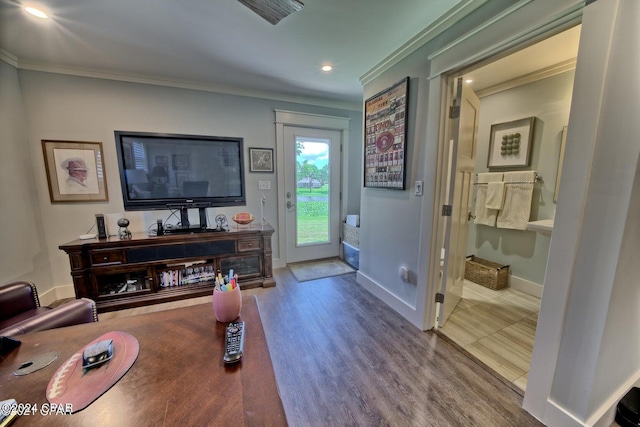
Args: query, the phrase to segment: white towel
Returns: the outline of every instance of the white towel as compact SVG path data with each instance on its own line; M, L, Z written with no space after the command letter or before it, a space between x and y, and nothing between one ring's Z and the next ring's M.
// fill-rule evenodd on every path
M504 181L500 181L496 182L489 182L487 185L486 208L490 209L501 210L504 204Z
M497 219L497 227L523 230L527 230L527 222L529 221L534 187L534 182L536 175L536 171L524 171L520 172L504 172L505 192L505 196L503 209L499 211Z
M503 173L479 173L478 177L475 208L475 219L473 223L491 226L495 226L498 211L494 209L487 209L486 206L487 188L489 182L498 182L503 180Z

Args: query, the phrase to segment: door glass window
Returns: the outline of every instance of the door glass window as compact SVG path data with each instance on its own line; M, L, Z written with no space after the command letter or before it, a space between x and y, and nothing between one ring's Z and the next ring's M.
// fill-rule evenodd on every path
M310 138L296 137L296 203L297 207L296 214L296 246L301 246L322 243L328 243L330 239L329 215L330 185L330 140Z

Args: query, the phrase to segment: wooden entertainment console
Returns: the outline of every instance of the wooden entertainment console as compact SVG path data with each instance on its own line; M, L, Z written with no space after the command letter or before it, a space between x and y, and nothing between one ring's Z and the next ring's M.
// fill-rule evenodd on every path
M212 274L219 270L225 275L231 268L237 274L241 289L276 286L272 274L272 256L271 237L274 231L270 225L253 225L249 226L232 226L230 231L211 231L150 237L144 233L134 233L131 239L121 240L116 236L98 240L75 240L58 247L69 255L72 277L77 298L86 297L95 300L99 312L103 312L211 294L214 287Z

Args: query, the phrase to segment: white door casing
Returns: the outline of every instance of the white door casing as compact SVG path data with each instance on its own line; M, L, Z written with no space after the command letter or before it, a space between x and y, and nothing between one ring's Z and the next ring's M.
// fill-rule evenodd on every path
M284 132L285 127L291 126L295 127L332 130L339 131L342 147L349 146L349 128L350 122L349 118L281 110L274 110L275 114L276 146L277 197L278 215L274 246L276 246L277 254L273 261L273 268L285 267L288 261L286 226L286 217L287 213L285 191L285 171L283 167L285 163ZM339 203L339 218L343 218L347 215L344 200L348 199L348 188L343 180L340 185L342 197ZM341 173L344 169L342 162L348 162L344 150L339 165Z
M325 258L336 257L340 255L340 185L341 180L340 167L341 160L340 139L340 131L284 126L284 171L285 177L286 237L287 262L297 262ZM311 242L306 242L302 238L305 234L305 223L301 221L299 215L302 211L301 203L308 198L312 199L312 203L321 201L315 200L326 196L307 196L304 188L298 193L297 185L298 177L296 172L297 156L297 145L310 143L327 148L329 167L328 193L326 200L329 205L329 216L326 224L322 223L322 228L327 227L328 234L326 239L316 239Z

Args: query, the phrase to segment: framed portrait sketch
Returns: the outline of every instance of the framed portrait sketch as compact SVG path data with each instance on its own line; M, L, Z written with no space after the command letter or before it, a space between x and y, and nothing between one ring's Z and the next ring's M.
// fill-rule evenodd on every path
M274 150L267 148L249 148L250 172L265 172L270 173L274 172L274 168L273 155Z
M535 121L535 117L529 117L514 121L495 124L492 124L491 129L487 167L491 169L511 169L529 166L533 139L533 133Z
M41 140L51 203L64 202L81 202L108 201L108 195L102 147L102 142L85 142L50 140Z
M407 128L406 126L409 76L399 82L365 101L365 122L364 187L405 190L406 165L405 161Z

